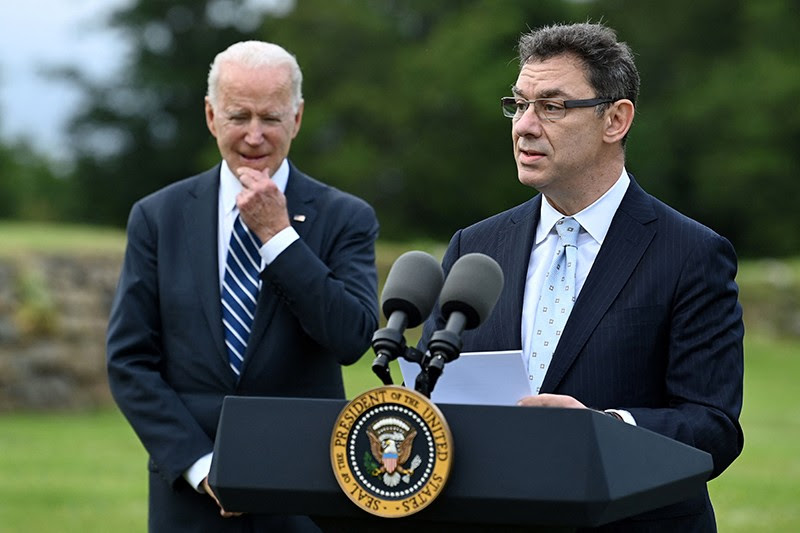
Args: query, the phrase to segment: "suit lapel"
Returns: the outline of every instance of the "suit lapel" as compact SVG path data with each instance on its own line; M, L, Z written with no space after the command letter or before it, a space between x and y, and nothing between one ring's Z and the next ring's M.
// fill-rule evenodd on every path
M541 392L553 392L559 384L590 336L630 277L656 233L655 224L648 224L656 219L647 194L631 179L630 185L612 221L609 230L566 325L541 388Z
M287 206L290 222L301 238L304 238L311 229L316 220L317 212L314 202L315 198L314 189L314 181L310 178L298 170L290 162L290 175L286 190Z
M317 212L314 204L313 181L298 170L290 162L290 172L285 193L290 223L297 232L301 239L305 238L316 220ZM257 348L262 341L265 333L278 307L278 300L274 295L270 286L262 283L253 324L242 371L244 372L250 356Z
M523 300L529 260L540 212L541 198L540 194L511 212L508 226L498 237L497 244L499 252L496 257L504 274L504 289L495 311L497 318L491 322L495 325L490 332L494 345L521 348L521 320Z
M201 175L195 187L189 192L190 198L183 208L184 235L191 236L187 240L188 253L194 259L190 262L198 294L201 300L203 313L207 322L207 330L212 338L222 364L227 368L227 353L224 342L221 311L218 264L218 217L219 165Z

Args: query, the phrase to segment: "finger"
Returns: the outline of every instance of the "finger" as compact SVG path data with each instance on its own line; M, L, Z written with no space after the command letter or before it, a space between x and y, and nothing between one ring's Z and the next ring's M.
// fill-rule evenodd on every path
M213 499L220 509L221 514L225 512L220 503L216 495L210 486L207 476L203 481L202 485L204 490Z
M265 198L279 198L282 194L276 184L271 179L258 181L249 176L241 181L243 188L240 194L246 198L254 196L261 196Z
M540 405L539 401L537 396L527 396L520 399L517 403L518 406L525 406L527 407Z
M248 171L237 171L236 175L244 190L247 190L254 186L258 181L257 177Z
M240 167L236 169L236 174L240 181L244 185L249 184L253 184L262 181L269 180L271 174L268 168L261 171L248 167Z
M518 405L541 407L579 408L586 408L585 405L573 397L568 395L548 394L542 394L535 396L529 396L522 399L518 402Z
M518 405L539 407L554 407L565 406L567 397L545 393L534 396L528 396L521 399L518 403Z

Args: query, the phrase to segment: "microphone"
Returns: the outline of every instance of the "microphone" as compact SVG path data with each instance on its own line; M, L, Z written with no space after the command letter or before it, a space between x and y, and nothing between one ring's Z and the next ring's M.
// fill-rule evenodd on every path
M460 354L462 344L461 335L465 329L474 329L487 319L495 305L503 288L504 280L502 269L496 261L487 255L479 253L471 253L460 257L453 265L440 293L440 305L442 313L446 320L445 328L434 333L428 344L428 355L424 364L425 372L418 375L415 386L416 390L429 397L446 363L456 359Z
M412 328L421 324L431 312L444 282L444 276L439 262L429 254L419 251L410 251L401 255L392 266L386 280L382 294L381 307L384 315L387 319L386 327L375 331L372 340L372 347L377 356L372 365L372 369L385 385L393 384L388 366L389 362L402 355L406 357L406 343L403 333L406 328ZM413 360L421 361L421 354L415 350L409 357Z

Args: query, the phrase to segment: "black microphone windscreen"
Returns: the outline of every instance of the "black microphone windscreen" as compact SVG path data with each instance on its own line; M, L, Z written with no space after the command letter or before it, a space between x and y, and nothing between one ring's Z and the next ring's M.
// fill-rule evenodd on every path
M440 296L441 307L444 317L448 316L454 311L461 311L467 318L465 329L472 329L478 326L488 317L497 301L503 288L504 280L502 269L496 261L487 255L478 253L471 253L461 257L453 264L442 289Z
M441 289L444 279L442 269L438 261L432 255L419 251L411 251L403 254L394 262L387 277L382 293L381 306L384 314L387 318L395 311L403 311L407 315L408 327L412 328L421 324L431 312Z

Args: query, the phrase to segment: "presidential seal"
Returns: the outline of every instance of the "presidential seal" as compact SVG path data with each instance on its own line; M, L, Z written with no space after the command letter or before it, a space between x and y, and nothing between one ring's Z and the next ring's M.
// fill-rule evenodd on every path
M331 462L336 479L344 492L357 506L374 515L393 518L411 515L428 506L442 491L447 480L452 462L452 436L443 415L429 399L414 390L395 386L384 386L365 392L347 404L336 420L331 439Z

